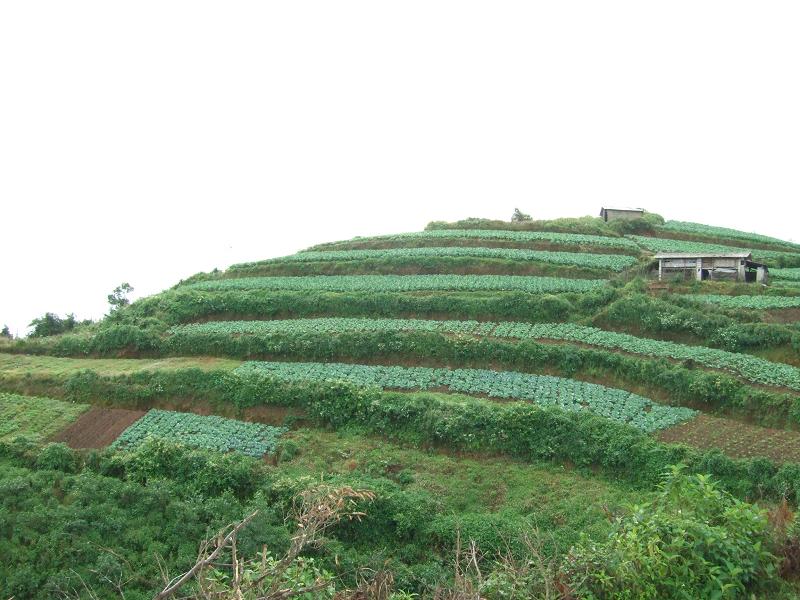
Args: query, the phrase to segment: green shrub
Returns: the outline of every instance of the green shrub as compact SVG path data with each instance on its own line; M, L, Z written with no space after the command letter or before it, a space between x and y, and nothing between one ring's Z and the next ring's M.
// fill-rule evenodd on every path
M742 598L776 575L776 557L769 553L770 531L765 512L752 505L737 500L703 475L685 475L676 468L665 478L655 501L632 508L630 514L618 519L615 530L605 543L585 541L572 550L565 565L580 596L592 598L660 599L665 598Z
M300 453L300 447L295 441L290 438L283 438L277 442L274 453L277 458L278 462L286 462L290 461Z
M35 461L36 468L62 471L68 473L72 473L77 470L78 462L74 452L69 447L62 443L51 443L42 448Z

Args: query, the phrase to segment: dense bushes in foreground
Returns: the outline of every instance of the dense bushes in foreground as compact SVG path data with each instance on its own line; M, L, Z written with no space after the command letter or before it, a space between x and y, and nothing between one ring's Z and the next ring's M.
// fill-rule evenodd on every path
M634 507L631 514L617 520L616 529L603 544L585 542L572 550L567 560L572 580L580 581L591 598L634 598L642 600L657 600L667 598L745 598L750 591L775 577L779 560L770 552L772 532L764 511L734 498L717 488L708 478L701 475L686 477L676 468L663 481L657 498L651 502Z
M568 532L573 541L561 547L545 545L537 536L537 516L526 517L511 509L496 516L486 508L473 512L461 510L457 521L448 512L441 495L358 470L342 475L329 475L323 490L360 489L368 492L354 508L364 514L359 521L342 521L326 530L323 545L305 550L297 569L325 570L331 587L322 598L357 583L356 574L371 570L393 573L386 585L432 597L434 590L473 588L488 600L524 600L559 597L604 598L632 589L638 598L672 598L689 589L693 597L708 597L727 589L721 597L744 597L745 592L774 592L782 586L776 576L781 539L769 528L764 511L733 499L704 476L683 475L677 468L664 480L657 496L643 495L645 504L614 515L614 523L576 539L577 531ZM244 457L196 451L161 441L151 441L131 453L91 452L83 456L57 444L38 450L21 440L0 447L0 596L39 599L58 597L124 597L134 600L149 598L163 586L161 567L174 576L196 562L198 543L256 510L257 516L239 533L238 556L253 557L266 546L272 556L280 556L290 544L291 517L298 495L312 491L319 479L301 465L273 466ZM459 540L478 544L474 562L454 581L451 566ZM447 498L458 491L444 484Z

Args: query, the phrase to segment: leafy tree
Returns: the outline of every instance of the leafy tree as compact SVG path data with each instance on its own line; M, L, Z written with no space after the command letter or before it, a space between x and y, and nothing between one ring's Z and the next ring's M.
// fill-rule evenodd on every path
M134 291L134 289L129 283L125 282L116 287L111 294L107 296L108 301L112 308L112 311L130 304L130 300L127 298L128 294Z
M77 322L74 314L69 314L63 319L56 314L47 312L43 317L33 319L28 327L33 327L33 331L29 335L29 337L43 337L61 334L71 330L76 326Z
M0 332L0 337L4 337L10 339L14 338L13 337L8 326L9 325L4 325L4 326Z
M533 221L532 217L528 214L522 213L519 208L515 208L511 220L513 222L518 222Z

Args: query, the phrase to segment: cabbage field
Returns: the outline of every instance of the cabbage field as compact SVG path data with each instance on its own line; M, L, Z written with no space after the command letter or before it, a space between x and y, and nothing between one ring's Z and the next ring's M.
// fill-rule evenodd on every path
M771 268L769 272L770 276L776 279L792 281L800 281L800 268Z
M533 261L552 264L621 271L637 262L634 257L627 255L601 254L543 251L507 248L456 247L424 247L420 248L403 248L356 250L305 251L292 255L258 262L237 264L230 267L232 271L256 267L268 264L294 262L350 261L373 259L406 259L450 257L492 258L519 261Z
M636 337L632 335L572 324L534 324L510 323L500 323L492 334L499 337L542 338L571 341L650 356L695 362L708 367L726 370L756 383L788 387L800 391L800 369L787 364L771 362L754 356L700 346L694 346L667 341Z
M769 250L752 249L700 242L659 238L634 235L626 236L635 241L643 247L652 252L699 253L729 253L752 252L755 260L776 260L782 258L796 260L800 259L800 253ZM772 274L772 268L769 273Z
M389 242L394 241L439 239L443 240L466 239L504 240L523 243L540 242L569 245L592 245L605 247L638 250L637 244L633 241L620 237L610 237L593 235L536 231L457 229L444 229L442 230L432 230L368 237L358 237L348 241L353 242L369 242L376 241ZM330 244L323 244L318 247L323 247Z
M519 339L546 339L570 341L643 355L678 360L690 360L708 367L729 371L755 383L782 386L800 390L800 369L787 364L771 362L754 356L705 347L639 337L592 327L566 323L533 324L518 322L489 322L445 320L332 318L265 321L228 321L188 324L174 327L170 330L173 336L214 335L251 335L292 334L299 335L318 333L422 331Z
M233 372L240 376L270 376L283 381L345 381L364 386L375 386L386 389L415 390L428 390L446 388L452 392L474 395L486 395L492 398L527 400L542 406L553 406L570 411L588 411L615 421L631 425L643 431L650 432L666 428L694 417L697 412L687 408L659 405L648 399L626 391L594 384L556 377L505 371L501 372L481 369L445 369L420 367L374 366L333 363L289 363L252 361L246 363Z
M658 228L663 230L700 235L708 237L719 237L740 240L746 242L766 244L773 244L796 248L800 251L800 244L798 244L763 235L722 227L711 226L690 222L674 221L670 220Z
M742 295L736 296L707 294L705 295L700 294L696 295L682 295L681 297L691 301L714 304L727 308L759 309L764 310L800 307L800 296L776 296L754 295Z
M258 277L207 280L183 285L183 289L218 290L260 290L325 291L361 291L365 292L458 290L469 291L519 291L531 293L582 292L597 289L607 284L606 280L502 275L343 275L339 276Z
M210 335L279 334L337 333L367 331L372 332L421 331L473 335L491 335L498 324L494 322L488 322L451 320L395 319L343 318L334 317L330 318L293 319L265 321L216 321L201 323L194 323L175 326L170 329L171 335L212 334Z
M128 449L137 447L149 438L160 438L184 444L188 446L224 452L235 451L249 456L260 457L273 451L279 438L288 429L214 416L204 416L193 414L153 409L123 432L110 447L120 449Z

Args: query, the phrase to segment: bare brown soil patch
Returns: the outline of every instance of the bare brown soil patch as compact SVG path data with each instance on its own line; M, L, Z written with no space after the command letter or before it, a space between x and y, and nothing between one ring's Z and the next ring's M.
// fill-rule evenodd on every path
M63 442L75 449L90 448L102 448L109 445L127 428L144 415L146 411L93 407L72 424L54 437L52 441Z
M800 322L800 308L790 308L786 309L774 309L761 312L764 321L769 322L786 324Z
M265 405L261 406L251 407L244 410L241 418L246 421L262 423L272 425L282 425L287 417L293 417L302 418L305 414L301 409L290 407Z
M669 443L682 443L702 449L717 449L734 458L766 457L778 462L800 462L800 432L767 428L719 417L699 414L696 418L660 432L658 437L661 441Z

